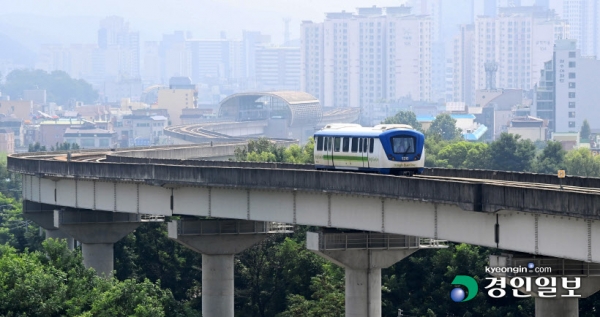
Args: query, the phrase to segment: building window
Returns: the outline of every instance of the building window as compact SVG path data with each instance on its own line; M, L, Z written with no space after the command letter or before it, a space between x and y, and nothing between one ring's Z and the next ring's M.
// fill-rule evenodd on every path
M572 61L573 62L569 62L569 68L573 68L576 67L576 62Z
M569 82L569 88L576 88L576 83L574 82Z
M87 138L89 139L81 139L81 146L85 148L88 147L95 147L95 139L91 138Z
M575 98L576 95L575 92L569 92L568 96L570 97L568 98Z
M574 102L569 102L569 108L575 108L576 107L576 103Z
M99 142L99 147L109 147L109 139L100 139Z
M569 73L569 79L575 79L576 78L576 74L574 73Z
M569 128L575 128L575 122L573 121L569 121Z
M569 112L569 118L575 118L576 117L576 113L573 111L574 112Z
M576 52L569 52L569 58L575 58L576 56Z

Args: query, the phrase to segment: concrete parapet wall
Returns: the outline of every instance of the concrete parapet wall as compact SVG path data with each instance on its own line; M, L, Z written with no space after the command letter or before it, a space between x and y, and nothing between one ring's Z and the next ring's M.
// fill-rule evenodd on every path
M423 175L446 177L467 178L523 182L549 184L560 184L560 180L556 174L543 174L519 172L486 170L466 169L425 168ZM562 180L563 186L589 187L600 188L600 178L592 178L576 176L568 176Z
M54 161L9 157L8 166L11 171L30 175L86 178L121 182L132 181L156 185L184 185L263 189L328 192L412 200L436 203L456 205L465 210L493 212L503 209L580 217L600 220L600 194L547 188L499 184L486 184L478 181L396 177L383 175L339 172L326 172L311 170L296 170L246 167L180 166L159 164L71 162Z

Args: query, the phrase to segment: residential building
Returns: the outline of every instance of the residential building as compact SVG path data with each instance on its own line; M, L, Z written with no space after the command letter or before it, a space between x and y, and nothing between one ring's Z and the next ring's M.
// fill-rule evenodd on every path
M31 120L33 113L33 101L29 100L5 100L0 102L0 113L6 117L10 117L15 118L22 120Z
M253 52L255 57L253 73L255 77L257 89L265 91L288 90L296 91L300 89L300 47L285 47L257 46Z
M568 22L570 26L571 38L577 40L577 47L583 56L600 56L600 4L598 0L563 0L563 16Z
M162 144L161 140L165 139L163 131L168 123L168 119L163 116L149 116L129 115L127 116L123 116L123 128L129 130L127 134L129 137L128 146L147 146L159 144ZM121 139L124 137L122 132Z
M556 45L554 51L554 58L546 64L544 69L541 73L544 77L536 91L533 111L538 116L549 121L549 129L554 132L575 132L580 131L583 121L587 119L592 129L600 129L600 120L597 119L598 115L597 101L600 100L600 91L597 87L596 79L600 71L600 61L594 58L581 56L576 44L576 40L559 40Z
M8 154L12 154L15 153L15 141L13 131L9 129L0 128L0 153Z
M522 140L541 141L545 141L547 137L547 122L542 119L530 116L526 116L522 117L516 117L512 118L510 122L510 126L507 128L507 132L513 134L520 135Z
M357 13L344 12L327 13L325 21L321 23L303 22L301 30L301 89L318 98L325 107L360 107L369 109L386 100L396 100L402 97L409 96L416 100L431 100L431 19L427 16L411 15L409 6L382 8L374 7L358 9Z
M75 119L58 119L56 120L49 120L40 122L39 127L39 134L40 136L39 141L40 145L45 146L49 149L51 147L64 142L64 135L68 128L72 126L84 124L84 121L79 120Z
M100 129L88 124L67 128L62 136L64 141L58 142L61 143L65 142L73 144L73 143L78 144L80 148L86 149L105 148L112 148L116 147L117 143L116 133L108 130Z
M497 7L497 13L478 16L474 25L461 25L459 36L455 36L454 47L454 101L463 101L470 105L475 105L475 94L478 89L488 89L488 74L486 70L486 63L495 71L491 75L495 84L493 88L521 89L528 90L532 89L539 81L539 71L545 62L552 57L552 49L555 40L568 38L570 29L566 20L558 19L553 10L548 10L543 6L525 7L521 6ZM496 8L496 4L493 0L492 7Z
M196 108L197 92L193 85L191 85L191 80L188 78L173 77L170 81L170 87L167 89L160 89L158 92L158 97L157 108L167 109L171 123L170 125L178 125L182 124L181 118L182 110L186 108Z

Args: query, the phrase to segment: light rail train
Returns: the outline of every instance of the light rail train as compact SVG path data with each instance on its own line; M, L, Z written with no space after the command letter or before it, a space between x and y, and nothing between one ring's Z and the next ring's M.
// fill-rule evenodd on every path
M423 134L408 125L392 124L383 124L372 127L363 127L357 124L330 124L314 134L315 144L314 150L315 168L321 170L353 170L385 174L406 175L421 174L424 168L425 156L424 143L425 139Z

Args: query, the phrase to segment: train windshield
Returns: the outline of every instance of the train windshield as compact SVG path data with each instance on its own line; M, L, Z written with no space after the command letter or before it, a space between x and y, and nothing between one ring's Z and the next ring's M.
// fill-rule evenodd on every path
M396 154L414 154L416 149L415 148L415 139L414 137L404 136L398 136L390 138L392 142L393 152Z

